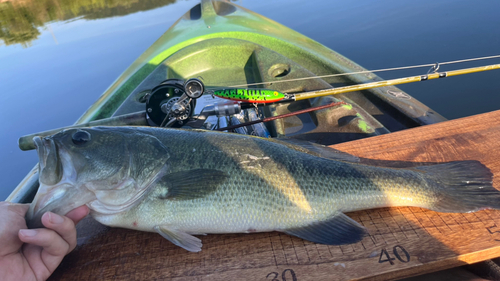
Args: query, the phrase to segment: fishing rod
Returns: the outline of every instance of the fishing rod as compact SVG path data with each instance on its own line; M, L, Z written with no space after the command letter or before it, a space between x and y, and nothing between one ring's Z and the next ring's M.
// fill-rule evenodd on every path
M500 64L494 64L485 66L456 70L444 72L437 72L429 74L399 78L356 85L324 90L308 92L295 95L295 100L301 100L318 97L331 95L350 92L371 89L381 87L397 85L430 80L455 76L474 73L498 69L500 69Z
M264 89L248 89L238 88L222 89L213 91L212 95L222 98L231 100L242 101L245 103L259 104L289 102L338 94L364 90L382 87L397 85L443 78L491 70L500 69L500 64L494 64L485 66L470 68L455 70L444 72L436 72L424 75L420 75L381 81L367 83L349 86L292 94L281 93L277 91Z
M314 98L376 88L430 80L492 70L500 69L500 64L496 64L478 67L455 70L444 72L437 72L438 64L434 67L434 73L427 74L361 84L336 88L298 93L283 93L274 90L255 88L251 89L245 88L230 88L214 90L205 90L203 83L199 79L193 78L185 82L179 79L170 79L163 82L146 95L146 111L94 121L77 126L71 126L24 136L19 139L19 147L23 150L34 149L33 136L44 137L65 129L80 127L103 126L140 126L151 125L155 126L164 125L171 126L175 124L188 126L194 128L201 128L209 115L226 116L238 114L241 110L274 103L280 103L297 101ZM333 103L326 105L320 106L281 115L253 121L218 129L219 130L228 130L296 115L339 105L339 103ZM206 106L199 115L193 116L196 99L200 97L205 93L221 98L232 100L234 103L218 104ZM170 98L168 102L164 102L165 96ZM173 97L169 95L178 95Z
M262 119L252 121L220 128L216 129L218 131L223 131L236 129L242 127L256 124L260 123L267 122L279 119L293 116L318 110L324 109L336 106L343 105L349 105L345 102L341 101L339 102L335 102L328 104L320 106L313 107L289 113L276 116L269 117Z
M445 72L436 72L440 64L436 64L433 68L435 72L430 74L407 77L361 84L330 89L321 90L295 94L284 94L276 91L268 90L232 89L215 91L213 95L223 98L263 104L268 103L297 101L307 99L357 91L402 84L417 82L466 74L492 70L496 69L500 69L500 64L489 65L485 66L456 70ZM310 108L286 114L252 121L216 129L219 131L233 130L238 128L275 120L331 107L339 105L341 103L336 102L329 104ZM242 108L245 106L242 103Z

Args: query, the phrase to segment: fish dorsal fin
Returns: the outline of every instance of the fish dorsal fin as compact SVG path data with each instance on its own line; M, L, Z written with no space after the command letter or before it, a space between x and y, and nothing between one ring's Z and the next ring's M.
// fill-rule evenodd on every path
M211 169L195 169L191 170L183 171L167 174L161 180L167 187L166 193L160 197L161 199L184 200L189 200L198 198L202 198L213 192L229 177L226 173L219 170Z
M349 244L359 242L367 233L366 229L358 223L344 214L342 213L337 213L333 218L323 221L315 222L309 225L301 227L283 230L282 232L313 242L322 244L333 245Z
M297 139L289 138L280 138L276 139L273 139L273 141L284 144L293 149L310 154L324 158L340 161L359 163L360 159L353 155L319 144L314 143L307 141Z
M201 251L202 243L200 239L187 233L168 226L160 225L162 226L154 226L154 230L166 239L178 246L183 248L188 251L193 252L197 252Z

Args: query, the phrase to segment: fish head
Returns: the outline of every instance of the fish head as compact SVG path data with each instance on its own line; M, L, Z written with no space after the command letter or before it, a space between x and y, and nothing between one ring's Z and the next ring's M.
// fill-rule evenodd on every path
M51 136L43 138L37 137L33 138L39 158L39 189L27 213L27 223L30 228L42 227L41 218L44 213L49 211L62 215L79 206L87 205L93 213L110 214L121 212L133 206L156 180L166 173L166 161L169 155L166 149L156 137L132 130L131 128L123 129L117 127L96 127L88 128L68 129Z

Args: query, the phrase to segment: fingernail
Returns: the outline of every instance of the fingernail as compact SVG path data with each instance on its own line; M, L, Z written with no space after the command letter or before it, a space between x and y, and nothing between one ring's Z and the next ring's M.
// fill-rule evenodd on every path
M29 229L23 229L19 231L21 235L31 237L36 235L38 231L37 230Z
M55 224L59 224L63 222L65 220L62 217L54 213L50 212L48 212L49 220L51 223Z

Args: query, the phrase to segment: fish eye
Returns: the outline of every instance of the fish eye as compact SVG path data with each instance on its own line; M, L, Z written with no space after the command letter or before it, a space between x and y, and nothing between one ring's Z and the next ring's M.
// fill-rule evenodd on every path
M75 145L81 145L91 140L91 135L87 131L79 130L72 135L72 140Z

